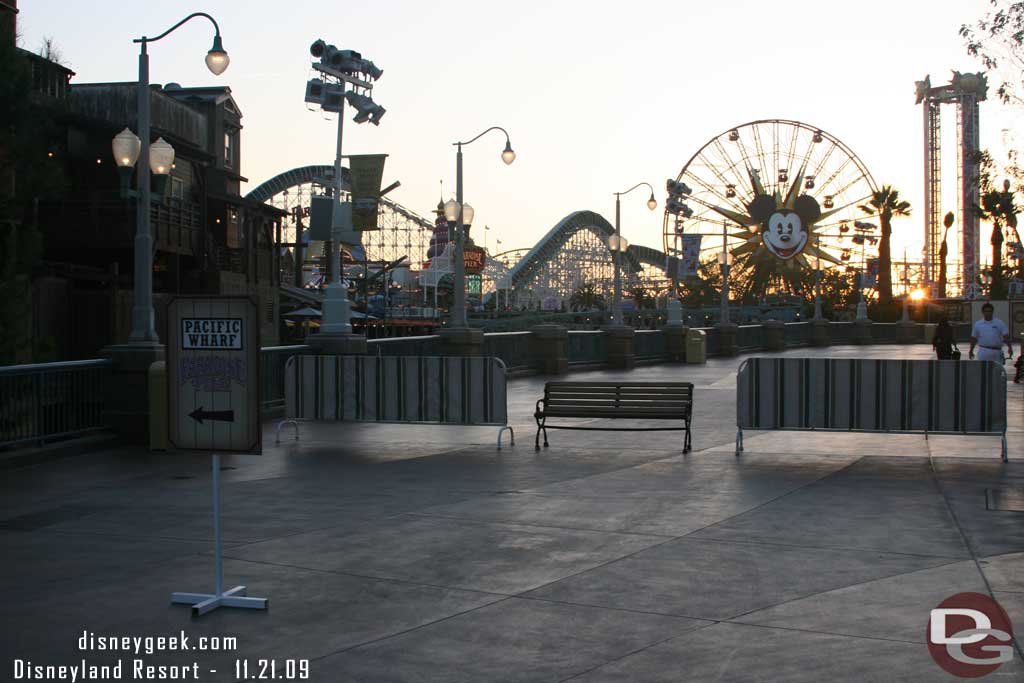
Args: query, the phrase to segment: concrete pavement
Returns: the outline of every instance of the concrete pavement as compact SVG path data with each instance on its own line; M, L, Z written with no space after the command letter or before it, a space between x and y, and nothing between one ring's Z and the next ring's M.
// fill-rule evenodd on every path
M10 679L15 658L37 665L109 664L123 658L128 681L133 658L155 666L197 665L199 680L232 681L246 660L251 676L270 658L279 677L308 658L311 681L706 681L954 681L934 663L924 642L929 611L952 594L969 591L993 595L1018 628L1016 658L989 677L994 680L1024 680L1019 634L1024 632L1024 511L989 510L993 489L1010 502L1024 494L1024 391L1010 385L1010 463L999 462L999 437L781 433L747 433L743 457L733 456L735 371L741 359L713 359L703 366L647 366L628 373L601 371L572 374L573 379L621 376L687 380L695 382L694 452L681 456L682 432L549 432L551 448L535 454L531 414L544 378L513 379L508 402L518 445L496 452L496 429L372 424L306 424L297 443L286 432L279 447L268 422L262 457L224 456L222 477L226 588L241 583L271 602L266 613L223 609L194 620L186 607L169 605L170 592L212 590L209 458L124 449L87 455L4 473L0 502L1 680ZM147 636L236 637L237 650L115 653L77 648L84 630L101 636ZM928 357L926 346L789 350L791 356Z

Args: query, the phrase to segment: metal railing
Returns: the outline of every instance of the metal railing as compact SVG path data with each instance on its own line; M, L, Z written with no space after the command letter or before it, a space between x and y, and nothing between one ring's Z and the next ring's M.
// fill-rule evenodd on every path
M306 345L288 345L288 346L261 347L260 360L261 402L264 410L284 406L284 388L285 364L288 358L295 355L312 352L313 347Z
M787 347L797 347L810 345L811 341L811 322L795 322L784 324L784 342Z
M567 354L570 365L577 363L587 363L604 362L606 358L606 334L602 331L585 331L569 330Z
M531 363L530 356L530 332L485 333L483 355L497 357L501 359L509 370L518 370L530 367Z
M393 356L436 356L441 355L441 339L439 335L425 335L423 336L397 337L380 338L367 340L367 355Z
M47 441L79 435L103 429L104 386L112 361L108 359L88 360L0 367L0 448L11 445L34 442L39 446Z
M659 330L637 330L634 335L634 353L637 359L642 359L649 360L663 358L667 355L665 335Z

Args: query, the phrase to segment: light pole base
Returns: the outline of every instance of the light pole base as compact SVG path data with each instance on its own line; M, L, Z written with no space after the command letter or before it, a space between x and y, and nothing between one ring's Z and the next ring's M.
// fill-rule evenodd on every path
M738 351L737 343L738 329L738 325L727 323L717 325L715 328L718 334L718 355L730 357L737 355Z
M165 359L165 345L143 342L106 346L101 351L101 355L113 361L111 374L104 387L103 416L104 422L114 428L117 433L131 444L149 446L150 409L148 383L151 364Z
M770 319L763 322L764 346L766 351L782 351L785 347L785 326L781 321Z
M320 329L320 334L334 335L339 334L352 334L351 320L351 305L347 295L347 289L342 284L335 282L328 285L325 291L322 309L322 321Z
M857 321L869 320L868 319L866 302L862 299L857 305L856 313L856 317Z
M662 333L665 338L665 343L666 353L671 361L677 362L681 362L685 359L686 343L686 338L689 328L680 323L673 323L671 322L662 328Z
M568 359L567 355L568 337L568 331L566 327L554 324L540 324L529 327L530 335L530 358L533 366L540 375L555 375L562 374L568 371Z
M830 321L822 318L812 320L811 327L811 345L815 347L824 347L829 346L831 342Z
M443 355L455 357L474 357L483 355L484 341L484 334L482 329L466 327L443 328L440 333Z
M609 367L619 369L632 369L635 365L635 353L634 349L635 333L634 328L624 325L613 324L601 326L601 330L605 333L607 342L606 353L606 361Z
M860 345L871 345L873 340L872 333L872 328L873 322L866 318L862 319L857 319L854 324L854 343Z
M315 348L319 355L365 355L367 351L367 341L365 336L351 333L321 333L308 336L305 343Z
M917 343L921 339L921 334L918 329L918 324L910 320L903 320L898 325L900 343L907 344Z

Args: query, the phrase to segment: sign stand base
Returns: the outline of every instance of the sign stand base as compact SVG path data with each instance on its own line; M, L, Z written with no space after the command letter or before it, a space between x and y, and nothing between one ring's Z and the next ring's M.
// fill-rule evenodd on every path
M200 616L220 607L230 607L252 609L266 609L269 601L265 598L246 597L247 586L237 586L225 592L222 588L222 563L220 513L220 455L216 454L212 456L213 506L215 546L215 590L213 594L173 592L171 598L172 604L192 604L192 616Z

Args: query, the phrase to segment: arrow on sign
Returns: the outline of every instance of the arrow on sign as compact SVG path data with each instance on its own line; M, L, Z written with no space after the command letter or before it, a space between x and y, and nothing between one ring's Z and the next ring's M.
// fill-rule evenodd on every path
M206 411L202 406L188 415L202 425L204 419L216 421L234 422L234 410L214 411Z

